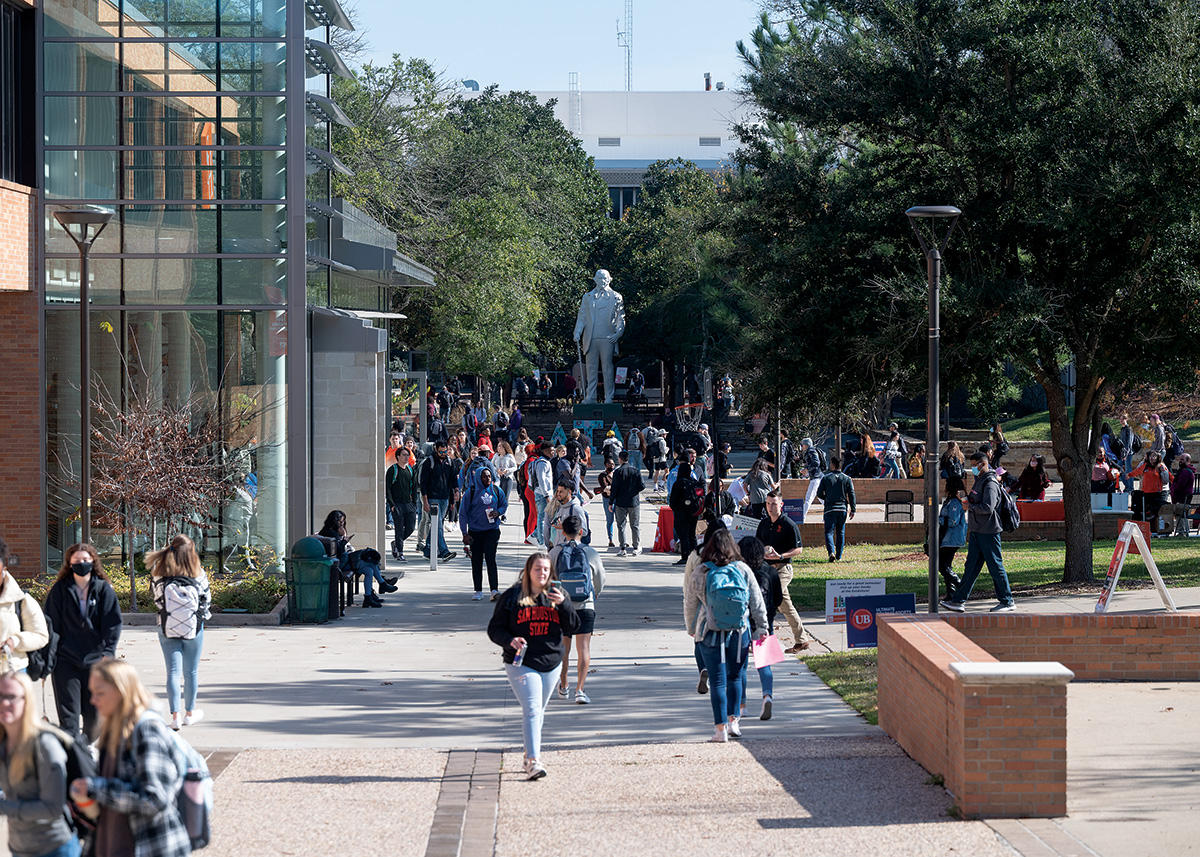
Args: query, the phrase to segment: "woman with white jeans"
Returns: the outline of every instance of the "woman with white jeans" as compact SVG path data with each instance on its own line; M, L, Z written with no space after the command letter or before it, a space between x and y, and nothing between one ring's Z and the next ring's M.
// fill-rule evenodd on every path
M573 635L579 627L579 617L562 588L553 584L549 555L540 551L530 555L526 561L518 582L500 595L488 629L489 638L502 648L506 675L522 709L522 728L525 757L524 770L528 780L540 779L547 773L540 759L541 735L544 713L561 671L565 636Z
M210 617L211 592L209 583L191 538L178 534L165 549L148 554L145 561L151 570L152 592L159 614L159 641L166 662L168 703L172 716L171 727L176 730L199 721L205 715L196 705L198 686L198 667L203 647L204 624ZM180 710L181 694L181 674L183 681L183 715Z

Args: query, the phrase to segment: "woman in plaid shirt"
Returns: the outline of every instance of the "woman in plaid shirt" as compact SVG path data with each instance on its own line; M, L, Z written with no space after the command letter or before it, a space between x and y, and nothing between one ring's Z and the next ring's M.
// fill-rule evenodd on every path
M184 857L191 854L190 841L177 809L176 798L182 779L180 771L184 761L165 722L149 708L152 699L130 664L107 658L92 667L88 686L100 720L98 777L74 780L70 788L72 799L85 806L91 798L101 807L90 853L86 844L84 851L98 857Z

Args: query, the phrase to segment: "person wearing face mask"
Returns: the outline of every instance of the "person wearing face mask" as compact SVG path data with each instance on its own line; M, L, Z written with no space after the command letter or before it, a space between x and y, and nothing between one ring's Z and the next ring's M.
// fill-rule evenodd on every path
M965 603L985 562L992 578L998 603L990 612L1012 612L1015 607L1001 552L1001 536L1002 528L999 515L1002 487L994 471L989 467L989 455L981 450L972 455L970 472L976 477L968 498L968 548L962 579L953 594L940 602L943 607L954 612L965 612Z
M117 596L104 571L96 550L91 544L76 544L65 550L63 564L46 598L45 613L60 636L52 679L60 728L73 736L80 735L80 717L83 722L83 732L90 742L95 736L97 714L87 690L88 676L91 666L105 658L113 658L121 634L122 618Z

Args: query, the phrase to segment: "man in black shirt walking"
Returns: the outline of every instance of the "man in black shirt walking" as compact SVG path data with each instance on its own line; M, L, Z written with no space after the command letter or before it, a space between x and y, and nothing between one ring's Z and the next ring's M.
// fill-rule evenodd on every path
M783 499L777 490L767 493L766 506L766 515L758 525L756 536L766 547L766 559L778 572L783 593L783 599L780 607L792 631L795 642L787 651L793 653L808 649L809 643L803 639L803 623L790 598L789 585L793 577L792 558L801 554L802 550L800 531L796 523L783 513Z
M427 462L421 473L420 485L423 511L430 516L430 526L436 528L439 561L453 559L457 554L448 550L445 542L443 526L445 516L457 484L457 468L449 461L448 446L444 440L439 440L435 443L433 459ZM423 553L428 557L434 534L431 531Z
M619 454L620 466L613 472L610 491L615 517L619 546L618 556L636 556L641 553L639 516L640 494L645 487L640 471L629 462L629 450L622 450ZM627 521L632 532L632 549L626 541L626 525Z

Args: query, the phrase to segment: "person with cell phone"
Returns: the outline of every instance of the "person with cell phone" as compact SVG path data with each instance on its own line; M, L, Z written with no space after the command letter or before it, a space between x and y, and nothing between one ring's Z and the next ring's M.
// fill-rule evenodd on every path
M522 710L522 728L524 751L524 773L529 781L545 777L547 772L540 758L542 728L545 710L559 679L565 647L564 638L574 635L579 629L579 616L565 591L553 579L552 565L548 554L539 550L527 558L517 583L500 595L488 628L488 637L502 649L505 672Z

